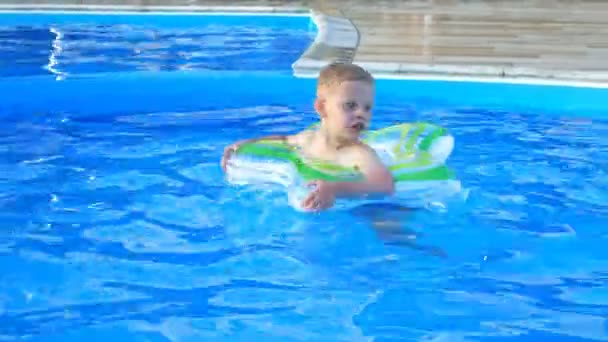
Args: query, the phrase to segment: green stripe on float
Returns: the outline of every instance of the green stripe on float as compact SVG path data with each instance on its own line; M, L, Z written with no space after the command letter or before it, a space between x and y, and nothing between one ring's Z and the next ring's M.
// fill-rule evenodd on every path
M446 129L442 128L436 128L436 130L432 133L423 138L421 142L418 146L420 150L424 151L428 151L428 150L434 141L438 138L445 135L447 131Z
M443 165L435 168L412 173L405 173L394 175L394 179L396 182L407 181L424 181L441 180L445 180L454 179L455 177L454 173L449 169Z

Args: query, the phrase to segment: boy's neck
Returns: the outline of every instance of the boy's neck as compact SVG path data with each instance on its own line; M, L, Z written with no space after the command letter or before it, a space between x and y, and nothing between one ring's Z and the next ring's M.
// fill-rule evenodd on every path
M323 140L322 140L326 147L333 149L339 149L349 144L349 142L342 140L337 137L335 137L328 133L326 129L321 124L321 126L318 132Z

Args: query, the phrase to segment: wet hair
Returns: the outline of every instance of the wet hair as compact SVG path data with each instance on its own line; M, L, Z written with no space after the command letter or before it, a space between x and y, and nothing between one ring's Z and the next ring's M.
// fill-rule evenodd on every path
M349 63L331 63L323 68L320 72L317 82L317 93L340 85L341 83L349 81L362 81L373 85L375 81L372 75L365 69L355 64Z

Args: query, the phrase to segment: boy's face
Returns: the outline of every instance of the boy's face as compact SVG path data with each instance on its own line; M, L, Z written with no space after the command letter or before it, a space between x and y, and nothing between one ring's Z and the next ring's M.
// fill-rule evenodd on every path
M347 81L326 91L317 109L323 120L325 127L332 136L337 139L350 141L358 139L363 130L368 129L371 118L375 94L375 89L373 85L367 82L359 81Z

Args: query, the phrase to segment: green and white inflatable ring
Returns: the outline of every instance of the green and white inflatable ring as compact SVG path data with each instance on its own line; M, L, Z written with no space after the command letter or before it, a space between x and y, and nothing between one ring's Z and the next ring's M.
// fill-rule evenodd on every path
M404 123L364 133L362 140L375 150L393 175L396 186L395 195L384 199L409 207L423 207L433 202L439 202L461 190L461 185L453 173L445 164L454 147L454 139L444 128L426 123ZM279 184L286 189L290 205L299 210L301 201L311 190L306 188L306 182L313 180L341 181L356 180L359 176L356 171L332 164L306 161L292 148L279 141L260 140L253 143L241 145L229 161L227 167L227 179L231 184L242 185ZM341 200L336 205L349 207L376 200L352 200Z

